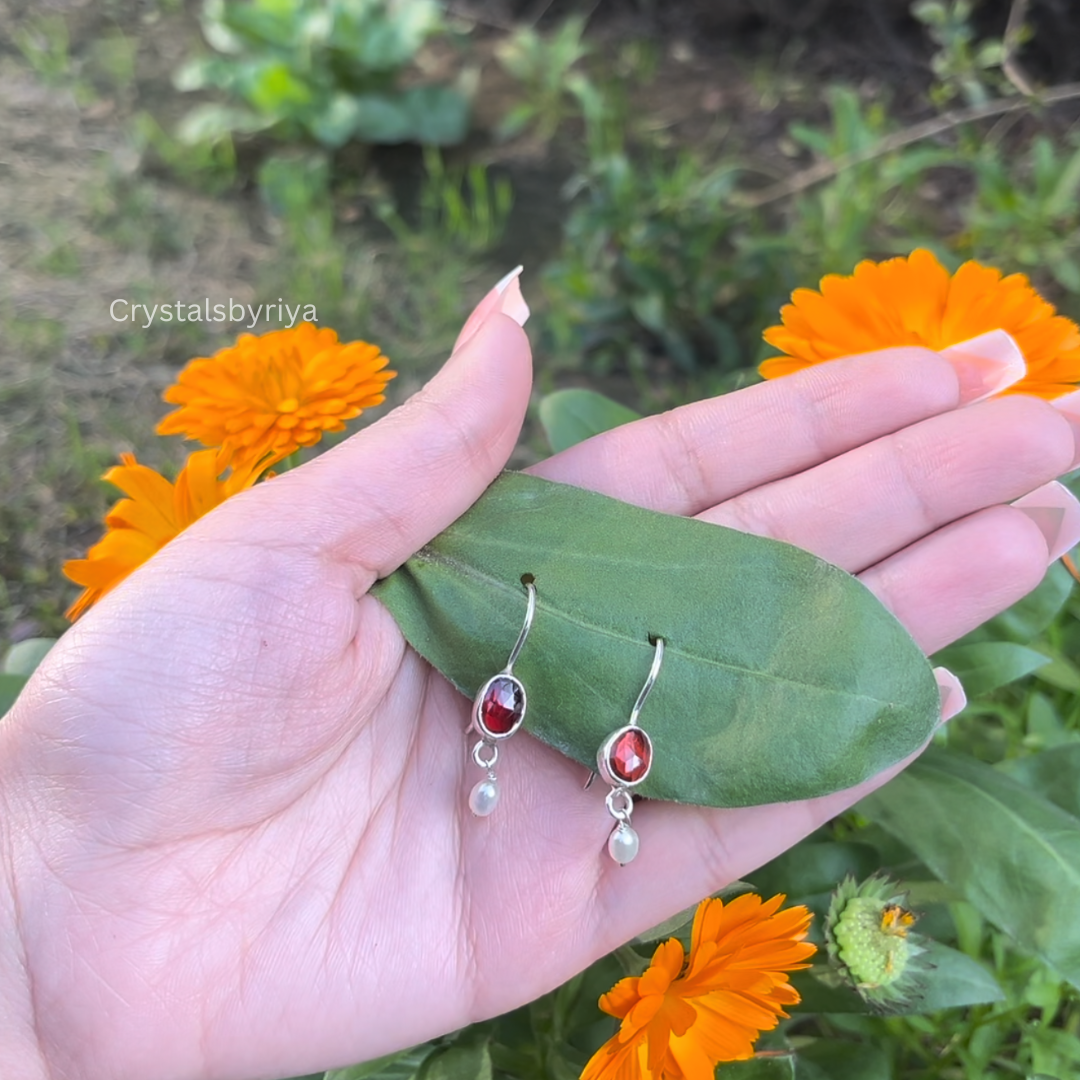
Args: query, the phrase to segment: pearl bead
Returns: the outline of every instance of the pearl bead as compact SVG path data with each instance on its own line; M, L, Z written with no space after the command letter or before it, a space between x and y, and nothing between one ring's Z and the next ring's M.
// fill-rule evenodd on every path
M494 810L498 802L500 793L497 783L494 779L489 778L477 782L471 791L469 798L469 806L472 813L479 817L486 817Z
M635 830L625 823L620 823L611 833L608 843L608 851L612 859L620 865L625 865L632 861L637 855L639 850L639 837Z

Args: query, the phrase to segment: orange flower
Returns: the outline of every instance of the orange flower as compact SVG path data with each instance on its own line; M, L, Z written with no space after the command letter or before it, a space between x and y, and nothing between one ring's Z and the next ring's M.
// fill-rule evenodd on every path
M802 962L816 950L814 945L804 942L811 916L804 906L778 911L785 897L781 894L764 903L756 894L746 894L725 905L721 899L707 899L698 906L693 925L689 959L684 968L684 948L676 937L659 944L648 969L640 978L625 978L600 999L600 1009L623 1020L618 1032L598 1050L582 1072L582 1080L712 1080L718 1062L750 1058L759 1032L775 1028L784 1008L801 1000L785 973L810 966Z
M271 332L261 336L242 334L234 346L189 362L163 396L166 401L181 406L158 423L158 434L180 434L212 447L230 447L235 455L234 462L242 465L271 452L272 461L279 461L300 447L313 445L327 432L344 430L345 422L385 400L383 390L394 374L378 346L361 341L340 343L334 330L303 323L294 328Z
M765 378L778 377L827 360L894 346L921 345L938 351L998 328L1007 331L1015 340L1026 358L1027 375L1004 392L1026 393L1049 399L1074 391L1080 379L1080 328L1039 296L1023 273L1003 277L999 270L969 260L951 276L930 251L919 249L909 255L880 262L861 261L851 276L827 275L821 281L819 290L797 289L781 312L782 325L770 327L762 336L786 355L765 360L758 369Z
M229 465L227 454L219 450L202 450L190 455L174 484L149 467L138 464L133 454L121 454L122 464L112 468L102 477L130 496L117 502L105 517L106 535L88 551L87 558L66 561L62 570L70 579L84 587L84 591L68 610L65 616L73 620L196 520L234 494L252 485L271 463L269 459L239 468L234 465L227 479L218 479Z

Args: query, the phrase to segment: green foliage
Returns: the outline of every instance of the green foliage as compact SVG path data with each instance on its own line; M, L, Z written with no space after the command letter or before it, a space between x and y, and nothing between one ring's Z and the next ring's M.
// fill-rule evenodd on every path
M457 168L448 166L441 151L433 147L425 147L423 157L425 174L419 198L418 220L414 226L406 221L391 198L383 191L374 201L375 214L391 230L402 249L426 270L431 261L445 257L443 253L448 249L472 258L488 252L502 239L513 202L513 192L508 179L493 175L481 162Z
M537 137L546 142L552 138L564 120L576 112L576 99L589 85L584 74L572 69L592 51L582 40L585 24L583 16L571 16L554 33L545 38L532 27L520 28L497 47L496 54L502 67L523 85L526 97L506 114L497 130L499 137L510 138L531 125Z
M1004 80L996 71L1004 60L1004 42L1000 39L976 40L971 18L975 4L970 0L919 0L911 6L912 15L926 26L931 39L939 48L931 60L931 68L939 81L931 93L931 100L939 106L960 96L968 105L982 105L1003 89Z
M775 307L782 295L768 275L767 247L745 244L744 213L738 212L732 199L740 172L732 162L707 167L698 154L685 149L670 163L657 151L638 157L619 146L591 163L577 181L578 200L566 223L563 256L545 270L545 286L553 310L548 322L558 350L585 350L594 366L606 370L618 361L644 364L648 357L662 352L688 373L705 364L729 371L746 366L759 351L747 328Z
M1073 137L1066 145L1056 146L1046 135L1039 135L1020 155L1006 155L990 143L971 159L976 189L966 216L966 228L961 237L962 248L972 256L1032 274L1038 279L1048 275L1069 293L1080 294L1080 139Z
M17 643L8 648L0 665L0 720L12 706L30 676L55 642L53 638L30 638Z
M539 418L553 451L558 452L593 436L639 418L638 413L594 391L583 389L566 389L547 395L539 403Z
M41 79L50 85L58 86L66 83L72 75L72 63L69 52L69 36L66 22L61 15L34 14L22 25L16 26L12 33L12 40L26 60Z
M899 838L937 877L955 887L985 916L1025 948L1036 954L1075 986L1080 987L1080 930L1074 915L1080 908L1080 820L991 767L961 755L932 748L903 773L859 805L862 812Z
M175 75L176 88L185 91L213 89L226 93L234 104L204 104L190 111L177 132L184 143L216 142L240 134L267 132L285 141L312 140L328 148L339 148L351 139L373 144L415 141L436 146L461 142L468 126L468 103L460 89L442 85L400 86L400 78L428 38L444 28L439 6L432 0L249 0L205 0L201 20L204 34L216 55L189 60Z

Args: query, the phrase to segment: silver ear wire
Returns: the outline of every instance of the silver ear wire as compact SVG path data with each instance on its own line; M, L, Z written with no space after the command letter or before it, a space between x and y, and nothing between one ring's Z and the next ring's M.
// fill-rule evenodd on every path
M650 772L653 758L652 740L639 723L639 716L657 678L663 661L665 645L663 637L654 638L655 651L650 671L631 712L629 723L608 735L597 752L597 767L585 785L587 789L598 774L612 787L606 798L606 805L616 824L609 837L608 852L621 866L633 860L639 849L639 837L631 825L633 798L630 789L644 781Z
M525 584L527 592L527 607L523 624L505 667L481 686L474 699L469 730L476 730L481 737L472 749L472 758L477 765L486 771L487 776L474 785L469 796L469 808L476 817L487 817L496 807L500 793L495 771L499 753L497 743L511 737L520 727L524 720L527 706L527 694L521 681L512 673L512 669L526 641L534 619L536 607L536 586L530 581Z

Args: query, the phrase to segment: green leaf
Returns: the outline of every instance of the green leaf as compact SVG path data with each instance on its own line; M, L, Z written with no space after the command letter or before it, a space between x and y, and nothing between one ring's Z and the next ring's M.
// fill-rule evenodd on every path
M456 1044L434 1054L425 1061L420 1071L418 1080L492 1080L492 1063L488 1041L477 1043Z
M1056 747L1006 764L1001 768L1012 778L1040 795L1076 818L1080 820L1080 742Z
M29 677L56 642L56 638L29 638L14 644L8 649L0 666L0 673Z
M639 413L595 391L575 388L556 391L542 397L539 406L539 418L554 452L558 452L596 435L640 418Z
M1038 679L1061 690L1065 690L1071 693L1080 693L1080 669L1071 661L1060 655L1049 656L1047 663L1039 667L1035 674Z
M342 1069L332 1070L326 1073L324 1080L412 1080L424 1062L432 1053L434 1047L430 1042L412 1048Z
M179 141L188 145L195 145L206 142L216 142L235 133L247 134L268 128L276 122L276 117L258 115L248 109L211 104L206 104L197 107L188 112L177 127L176 136Z
M716 1080L795 1080L796 1075L794 1051L759 1051L758 1055L748 1060L727 1062L718 1066L715 1073Z
M529 731L590 768L598 747L611 732L625 725L655 655L649 635L660 635L668 644L662 670L641 717L655 749L653 769L639 790L647 796L715 806L740 806L808 798L854 785L921 747L939 722L939 692L928 663L906 630L856 579L799 548L698 521L654 513L587 491L511 472L498 479L471 510L372 591L390 610L412 646L469 697L506 662L526 610L522 575L534 574L538 596L535 622L514 670L529 692Z
M866 1042L853 1042L837 1039L817 1039L799 1047L796 1068L797 1080L891 1080L893 1075L888 1054L882 1049Z
M1004 993L994 977L979 963L961 952L934 940L924 938L919 942L926 950L924 955L934 970L919 976L920 982L904 1001L891 1005L887 1009L867 1002L854 990L844 985L831 985L836 975L823 965L818 965L808 971L792 973L791 981L802 997L801 1004L790 1007L797 1012L913 1015L934 1012L942 1009L961 1007L1004 1000Z
M1058 560L1049 568L1042 581L1032 592L989 621L972 634L967 636L964 641L1005 639L1022 644L1029 642L1047 628L1062 610L1072 591L1074 580L1062 563Z
M785 893L792 902L817 894L830 891L849 874L860 881L874 873L880 866L880 857L873 847L859 843L820 841L809 839L799 843L750 875L764 899L779 893Z
M1027 675L1050 662L1050 658L1041 652L1010 642L981 642L950 646L934 655L933 662L947 668L959 678L969 699L1012 682Z
M940 879L958 888L979 912L1058 971L1066 979L1080 987L1080 874L1080 820L988 765L932 746L919 760L859 805L859 811L900 838Z
M0 718L8 712L16 700L27 680L27 676L4 673L0 675Z
M426 86L412 88L402 93L402 106L410 118L410 138L428 146L444 146L455 145L463 141L468 131L469 117L469 104L465 97L453 88L441 86Z

